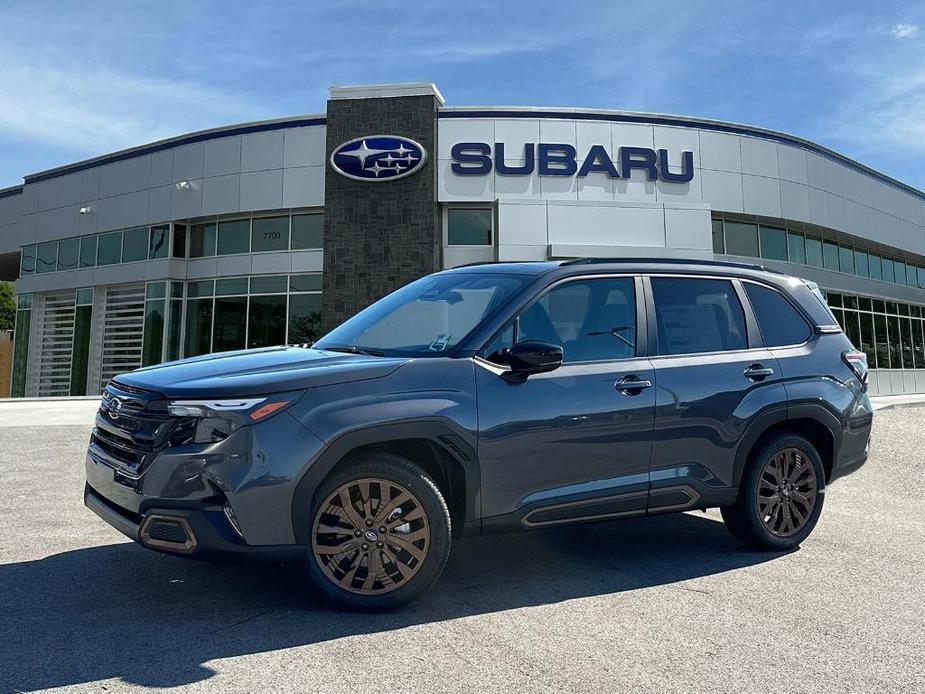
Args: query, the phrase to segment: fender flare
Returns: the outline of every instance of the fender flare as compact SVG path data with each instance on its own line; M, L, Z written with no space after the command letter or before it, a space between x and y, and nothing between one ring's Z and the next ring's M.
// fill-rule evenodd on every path
M750 423L742 437L736 453L733 474L733 485L739 487L745 466L759 438L771 427L791 420L812 420L824 427L833 438L833 455L839 450L843 428L839 417L821 403L801 403L785 406L781 405L762 412Z
M297 483L292 498L292 519L294 536L299 544L306 544L311 521L310 512L317 488L343 458L351 451L360 447L409 439L426 440L439 449L459 465L464 474L466 499L463 519L467 525L479 517L481 476L474 435L451 421L441 418L433 418L377 424L344 432L337 437L311 462Z

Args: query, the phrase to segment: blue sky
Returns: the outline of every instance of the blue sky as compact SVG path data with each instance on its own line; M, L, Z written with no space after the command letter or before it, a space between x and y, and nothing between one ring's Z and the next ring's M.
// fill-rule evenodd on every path
M773 128L812 139L919 188L925 187L925 3L919 2L657 2L428 2L233 2L139 2L83 3L0 0L0 187L18 184L25 174L184 132L254 119L322 112L329 85L434 80L451 105L534 105L594 107L665 112L718 118Z

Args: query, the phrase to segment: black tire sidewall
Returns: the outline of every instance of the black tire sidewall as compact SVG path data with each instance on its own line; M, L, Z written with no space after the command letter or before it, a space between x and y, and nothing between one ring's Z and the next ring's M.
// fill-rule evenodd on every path
M751 544L768 549L789 549L797 546L808 537L813 530L821 514L825 496L825 474L821 459L815 447L804 437L792 434L783 434L770 441L751 457L750 463L741 482L740 490L735 509L735 534ZM813 466L817 481L817 495L813 510L804 526L795 534L785 537L776 536L766 527L759 514L757 499L759 478L767 462L780 451L787 448L797 448L805 454Z
M417 466L405 459L391 454L382 453L362 457L333 474L320 485L313 497L309 522L313 524L319 507L336 488L351 480L368 477L380 478L395 482L407 488L421 503L429 525L430 543L421 568L407 583L390 592L374 595L362 595L345 590L336 585L325 575L312 551L312 527L309 528L305 568L310 579L326 598L340 606L363 611L377 611L395 608L416 598L438 579L446 565L451 545L451 528L448 508L436 484Z

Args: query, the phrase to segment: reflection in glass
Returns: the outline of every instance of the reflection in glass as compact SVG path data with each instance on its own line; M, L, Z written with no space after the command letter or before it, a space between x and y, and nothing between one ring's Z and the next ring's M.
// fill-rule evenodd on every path
M286 343L287 297L283 295L273 295L251 296L248 323L248 348L269 346L282 345Z
M247 297L243 296L235 297L219 297L215 299L213 338L212 352L219 352L246 348L245 340L247 304Z

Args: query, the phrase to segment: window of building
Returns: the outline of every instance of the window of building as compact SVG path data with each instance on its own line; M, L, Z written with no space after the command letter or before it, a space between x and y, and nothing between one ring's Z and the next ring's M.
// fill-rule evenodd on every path
M918 288L925 288L925 268L919 267L917 268Z
M870 253L868 255L869 265L868 269L870 278L879 280L883 279L882 260L878 254Z
M811 336L811 329L805 320L786 298L775 290L749 282L744 282L746 293L754 311L766 346L773 347L802 344Z
M122 252L122 241L123 237L122 232L113 232L104 234L98 236L98 245L97 264L101 266L106 265L117 264L121 262Z
M250 230L250 219L221 222L218 225L218 232L217 255L223 255L245 253L249 252Z
M247 306L248 300L246 296L217 296L215 300L213 338L212 352L220 352L242 349L246 348Z
M839 270L839 251L838 246L835 242L825 241L823 243L823 265L826 269L835 270Z
M251 252L287 250L289 246L289 216L276 216L272 217L254 218L252 223L251 240Z
M491 208L447 208L447 243L451 246L481 246L493 244L492 231L492 220L493 214Z
M759 257L758 226L754 224L739 222L732 222L728 220L724 222L726 254L753 257Z
M87 395L89 358L94 292L93 288L81 288L76 291L76 301L74 323L74 336L72 346L69 393L73 396L82 396Z
M804 238L802 234L788 232L787 239L789 261L793 263L806 264L806 252L804 242Z
M762 225L759 230L760 234L760 249L762 258L782 260L788 260L788 249L787 234L785 229L775 227L771 227Z
M723 221L718 219L712 219L712 232L713 252L717 254L725 254L725 249L723 231Z
M189 282L187 288L187 296L190 298L212 297L214 293L214 280L199 280Z
M917 275L917 267L911 264L906 264L906 284L909 286L916 287L918 286Z
M261 295L249 297L249 311L247 333L247 347L252 348L281 345L286 344L287 313L287 297L284 293L277 295Z
M311 214L297 214L292 216L291 229L292 240L291 245L291 249L318 249L322 248L323 233L323 222L324 216L320 213L313 213Z
M214 256L216 251L216 225L213 223L195 224L190 227L190 234L189 256L190 258Z
M854 255L854 265L856 274L865 277L869 277L869 269L868 254L855 248Z
M13 360L12 370L11 397L23 397L25 393L25 383L28 364L32 311L32 295L19 295L17 299L16 321L14 331Z
M166 297L167 289L166 282L153 282L147 284L146 293L142 356L142 366L148 366L161 363L163 359L163 351L167 306Z
M842 272L853 274L855 273L854 251L853 247L840 245L839 248L839 265Z
M562 346L565 362L602 361L628 358L635 355L636 333L634 280L630 278L614 278L565 282L551 289L519 316L517 323L517 341L538 340Z
M36 246L26 246L21 249L21 260L20 275L30 275L35 272L36 258Z
M55 241L38 245L36 259L36 273L44 273L55 272L57 267L57 255L58 245Z
M216 280L215 289L215 294L218 296L247 295L248 291L248 277L241 277L239 278L225 278Z
M815 267L823 267L823 256L822 243L821 239L814 237L806 236L805 241L806 260L808 265Z
M652 278L651 282L656 310L659 354L688 354L745 349L747 345L744 313L730 281L714 279Z
M322 297L320 293L305 293L301 294L291 294L289 298L288 341L291 344L311 343L321 337L322 319Z
M884 282L894 283L894 265L892 259L883 256L881 263L882 267L882 278Z
M860 312L859 317L861 336L861 340L858 346L865 354L869 368L877 368L874 333L874 326L873 315L868 312Z
M320 292L323 287L323 279L321 273L312 273L310 274L290 275L289 292Z
M275 276L258 276L250 278L250 294L286 293L288 284L288 277L284 275L277 275Z
M147 259L149 246L149 230L144 227L139 228L129 229L123 232L122 251L122 262L133 262Z
M149 259L167 258L169 250L170 229L169 225L160 225L151 228L148 255Z
M898 260L894 260L894 279L895 283L904 285L907 281L906 274L906 266L904 262Z
M187 229L186 225L180 224L174 224L173 227L172 256L175 258L185 258L187 253Z
M98 237L94 235L80 238L80 255L79 264L80 268L88 268L96 266Z
M58 246L57 271L65 271L77 269L79 262L79 240L75 238L59 241Z

